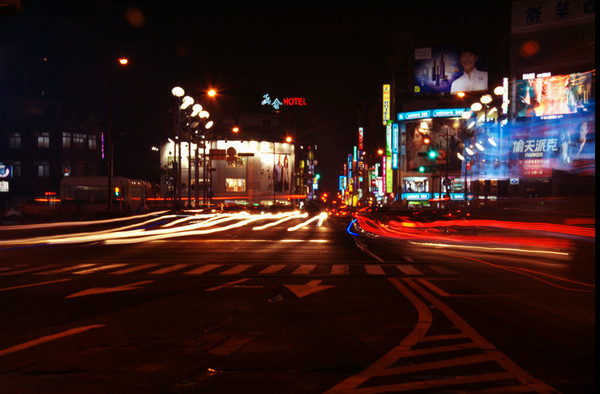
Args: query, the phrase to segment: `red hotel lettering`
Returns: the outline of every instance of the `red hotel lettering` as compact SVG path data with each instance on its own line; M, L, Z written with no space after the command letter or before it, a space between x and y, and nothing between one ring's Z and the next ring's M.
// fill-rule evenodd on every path
M283 105L295 105L302 106L307 105L305 101L305 98L301 97L297 97L295 98L283 98Z

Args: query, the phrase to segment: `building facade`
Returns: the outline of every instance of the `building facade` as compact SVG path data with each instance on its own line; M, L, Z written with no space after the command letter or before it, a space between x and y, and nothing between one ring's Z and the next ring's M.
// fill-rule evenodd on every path
M73 114L61 104L44 100L13 97L0 97L0 165L3 169L0 180L0 202L3 208L10 206L17 206L35 199L58 195L60 181L63 177L76 176L96 176L106 173L102 128L93 122Z
M295 150L293 144L273 141L254 141L226 139L204 140L190 143L186 142L178 144L171 139L160 146L160 162L162 171L161 182L161 197L165 199L179 199L182 206L199 206L209 203L221 203L249 204L265 206L276 205L293 205L299 197L295 193ZM180 156L181 166L176 165Z

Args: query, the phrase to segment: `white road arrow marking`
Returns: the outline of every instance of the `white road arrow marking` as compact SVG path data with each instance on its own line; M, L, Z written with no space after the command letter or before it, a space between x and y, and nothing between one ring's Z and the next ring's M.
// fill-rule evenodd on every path
M84 296L89 295L101 294L115 292L132 290L140 288L142 285L153 282L152 280L146 281L137 282L120 286L109 288L91 288L68 296L65 298L71 298Z
M323 280L310 280L307 284L301 285L283 285L295 294L299 299L304 297L318 292L324 290L334 287L336 286L331 285L319 285Z

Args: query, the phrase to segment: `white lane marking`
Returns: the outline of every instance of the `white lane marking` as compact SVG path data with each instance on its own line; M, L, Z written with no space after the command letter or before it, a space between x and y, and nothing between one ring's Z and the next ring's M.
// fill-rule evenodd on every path
M207 264L193 270L189 271L184 274L189 275L199 275L207 272L217 268L221 266L221 264Z
M259 272L259 274L273 274L278 272L285 268L287 266L284 264L273 264L275 265L271 265L268 267Z
M331 273L333 275L348 275L349 273L349 267L350 266L346 265L337 264L332 266Z
M121 270L113 272L110 274L117 275L125 274L129 273L149 268L150 268L155 266L159 264L152 263L151 264L147 264L135 265L131 267Z
M190 265L191 264L176 264L174 265L168 266L158 270L150 272L150 274L163 274L182 269Z
M0 357L26 349L30 348L37 345L58 339L77 334L96 328L104 327L106 324L97 324L91 325L78 327L71 329L55 334L46 336L14 346L1 350L0 351Z
M48 275L65 272L72 271L92 266L96 265L95 264L89 263L87 264L79 264L74 266L70 266L46 271L34 273L34 275Z
M405 264L401 264L403 265L397 265L396 267L403 273L407 275L423 275L423 273L411 265Z
M385 275L385 273L381 267L382 266L376 265L367 265L366 264L365 269L368 275Z
M251 265L245 264L241 264L235 266L220 273L220 275L233 275L238 274L243 272L251 267Z
M100 266L85 270L75 272L72 274L82 275L94 273L99 271L111 269L121 267L127 264L110 264L108 265Z
M304 265L300 265L297 269L293 271L293 274L298 275L305 274L309 274L318 266L314 265L308 265L302 264Z
M34 283L5 288L0 288L0 292L24 288L39 286L61 282L68 281L72 280L70 279L61 279L57 280L49 281Z

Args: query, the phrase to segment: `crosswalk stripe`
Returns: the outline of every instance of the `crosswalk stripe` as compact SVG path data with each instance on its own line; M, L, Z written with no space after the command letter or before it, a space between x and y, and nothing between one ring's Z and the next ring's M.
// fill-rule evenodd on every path
M94 273L99 271L122 267L123 266L127 264L108 264L110 265L99 266L84 270L80 271L73 272L73 274L83 275L88 274Z
M302 274L308 274L312 272L316 267L316 265L301 265L292 273L297 275Z
M271 265L268 267L259 272L259 274L273 274L278 272L287 266L284 264L273 264L275 265Z
M159 264L144 264L140 265L135 265L132 267L124 269L119 271L113 272L110 274L117 275L125 274L129 273L149 268L157 265Z
M186 267L190 265L191 264L177 264L169 266L150 272L150 274L163 274L178 270Z
M251 267L251 265L247 265L241 264L239 265L237 265L225 271L221 272L221 275L233 275L238 274L246 270Z
M366 265L365 268L367 274L372 275L385 275L385 273L381 267L382 266L376 265Z
M221 264L208 264L187 272L184 274L191 275L197 275L205 273L221 266Z
M348 275L349 271L349 266L347 265L341 265L337 264L339 265L333 265L331 270L331 274L336 275Z
M403 273L407 275L423 275L423 273L411 265L405 264L401 264L403 265L396 265L397 268Z
M192 270L182 273L189 275L201 275L224 265L222 264L208 264L198 265L189 263L162 265L158 263L137 264L127 263L119 263L103 265L99 263L86 263L77 265L51 264L40 266L31 266L11 267L12 270L0 271L0 276L5 276L21 274L44 275L67 273L82 275L121 268L120 270L108 272L112 275L122 275L144 270L159 266L159 268L147 273L157 275L165 274L187 268ZM247 271L256 266L262 268L259 272L253 271L255 275L266 275L279 273L288 267L293 268L292 275L304 275L313 274L321 264L301 264L297 266L290 264L239 264L226 267L219 275L236 275ZM394 267L405 276L424 276L423 267L427 267L439 274L446 275L457 275L455 271L444 266L431 264L420 266L418 270L413 264L398 264ZM377 264L361 264L366 274L376 276L397 275L393 265L385 266ZM329 275L349 275L350 264L329 264ZM390 271L389 275L384 268ZM324 275L327 271L321 270Z
M52 267L55 264L46 264L48 265L32 267L26 269L22 269L17 271L6 272L0 273L0 275L4 276L11 275L27 273L35 271L42 270Z
M72 271L92 266L96 265L95 264L89 263L85 264L81 264L73 266L70 266L52 270L34 273L34 275L48 275L65 272Z

